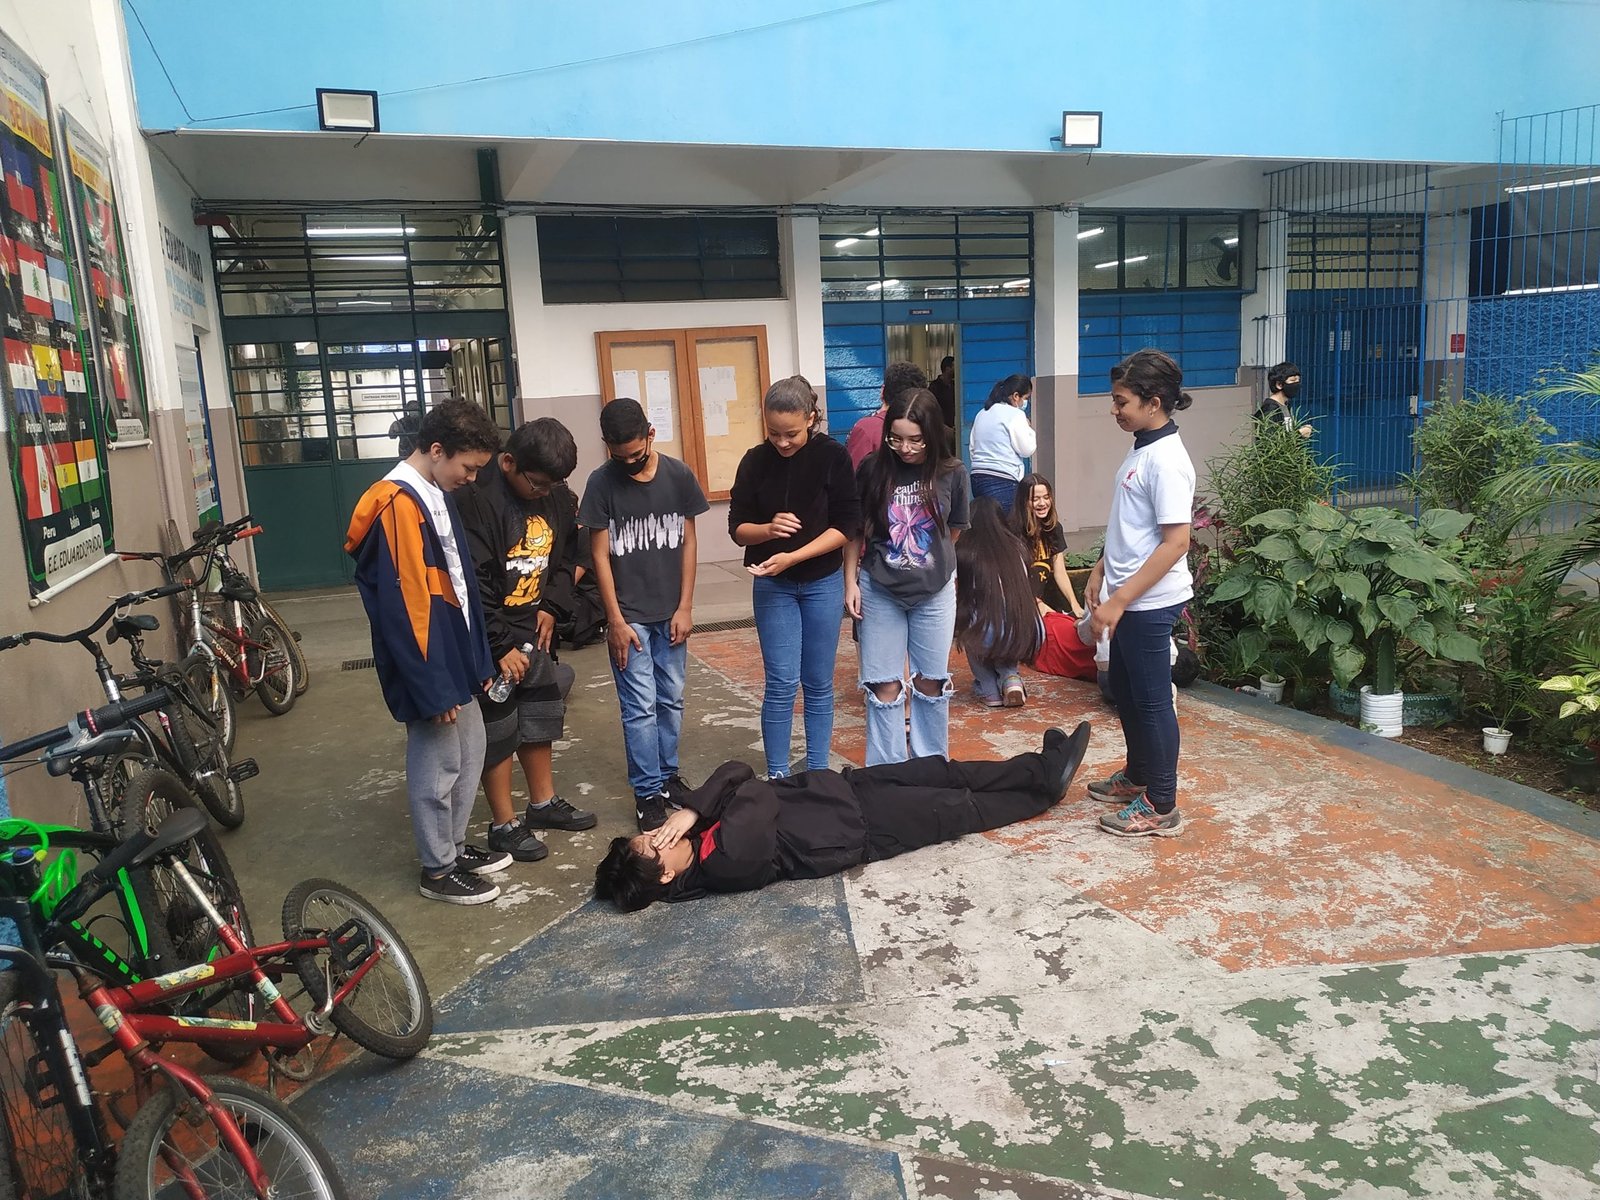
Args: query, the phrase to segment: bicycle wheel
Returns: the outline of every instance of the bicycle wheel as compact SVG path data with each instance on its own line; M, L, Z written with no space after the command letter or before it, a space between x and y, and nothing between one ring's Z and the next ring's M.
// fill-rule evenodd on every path
M179 676L169 673L162 681L175 693L172 703L161 711L169 728L176 760L170 767L195 793L216 821L225 828L237 828L244 820L242 789L229 775L231 764L219 733L206 714L190 703L188 684ZM200 735L193 736L197 727Z
M118 1200L147 1200L197 1193L213 1200L229 1197L256 1198L248 1173L192 1097L179 1098L172 1088L161 1088L139 1110L127 1129L119 1151L114 1194ZM326 1149L287 1106L263 1090L231 1077L208 1077L204 1080L216 1102L236 1123L269 1181L271 1194L279 1200L343 1200L348 1194Z
M235 743L237 725L234 701L220 670L213 659L198 653L183 659L178 665L185 683L201 709L208 714L226 750L231 753ZM199 746L201 731L191 731Z
M422 1050L431 1036L433 1013L426 983L412 955L384 917L364 897L327 879L308 879L296 885L285 899L282 920L286 940L333 932L353 918L365 927L372 941L382 947L382 958L374 964L349 996L331 1011L331 1022L359 1046L385 1057L406 1060ZM329 977L336 992L350 972L325 949L296 956L294 966L309 996L319 1006L327 1001Z
M12 1195L88 1200L101 1194L82 1162L55 1079L42 1071L42 1051L31 1024L32 1010L21 998L22 981L15 972L0 973L0 1107L4 1108L3 1152L0 1156L0 1167L9 1168Z
M128 874L138 911L127 913L130 922L142 924L150 952L145 963L135 963L147 977L206 962L225 951L218 940L215 926L170 865L171 859L163 859ZM254 944L253 932L234 873L215 834L207 828L184 846L179 859L224 919L233 925L246 944ZM153 830L176 809L197 806L193 795L168 771L156 767L140 774L127 786L122 809L146 829ZM184 1010L238 1020L254 1019L253 993L231 987L215 995L199 992L184 1003ZM221 1062L238 1063L253 1057L256 1048L232 1043L199 1043L204 1051Z
M282 715L292 709L295 699L295 681L293 659L285 644L284 636L278 626L268 623L256 623L249 628L248 635L250 640L259 644L263 649L250 649L246 651L251 677L259 679L255 686L256 693L271 715Z
M275 607L263 597L258 596L256 602L262 619L277 626L283 634L284 642L292 656L295 675L295 694L300 697L309 689L310 672L299 638Z

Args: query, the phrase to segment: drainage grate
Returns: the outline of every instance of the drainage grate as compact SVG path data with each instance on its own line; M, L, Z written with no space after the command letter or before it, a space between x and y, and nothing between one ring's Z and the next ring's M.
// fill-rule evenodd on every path
M752 617L733 620L707 623L703 624L697 623L694 627L694 633L731 631L736 630L751 629L755 627L755 621Z
M371 657L346 660L341 664L341 671L353 671L369 669L375 669L375 659Z

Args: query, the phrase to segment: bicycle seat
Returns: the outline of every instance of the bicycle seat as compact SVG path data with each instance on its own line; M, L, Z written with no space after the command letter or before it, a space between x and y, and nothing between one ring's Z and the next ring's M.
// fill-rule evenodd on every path
M107 638L108 642L114 642L121 638L125 639L157 630L160 626L159 619L151 614L136 614L117 618L112 621Z
M257 597L257 590L247 581L242 579L238 580L230 579L222 584L217 590L217 594L226 599L243 603L253 602Z

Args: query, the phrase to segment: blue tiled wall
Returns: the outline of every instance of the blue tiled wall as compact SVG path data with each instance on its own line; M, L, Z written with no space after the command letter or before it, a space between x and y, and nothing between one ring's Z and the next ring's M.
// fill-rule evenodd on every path
M1464 379L1466 390L1521 396L1538 386L1537 377L1566 370L1580 370L1600 360L1600 289L1567 293L1487 298L1472 301L1469 308ZM1561 439L1590 440L1600 437L1600 408L1593 401L1558 399L1540 401L1541 412L1556 428Z

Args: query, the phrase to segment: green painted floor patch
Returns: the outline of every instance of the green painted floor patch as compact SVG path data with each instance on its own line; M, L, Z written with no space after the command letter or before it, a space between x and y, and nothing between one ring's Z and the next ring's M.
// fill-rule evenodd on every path
M1472 1147L1470 1155L1481 1170L1505 1189L1499 1194L1507 1200L1549 1200L1552 1196L1579 1195L1578 1187L1600 1183L1595 1167L1600 1158L1600 1140L1591 1117L1583 1118L1538 1095L1520 1095L1439 1116L1436 1127L1451 1143Z
M1254 1031L1261 1036L1272 1040L1281 1046L1287 1046L1291 1039L1291 1034L1308 1019L1300 1007L1301 1001L1297 999L1279 1000L1262 998L1251 1000L1230 1010L1230 1014L1243 1017Z
M1355 968L1325 977L1321 980L1332 998L1359 1004L1398 1004L1419 995L1418 989L1408 987L1400 981L1405 968L1404 964L1387 964L1382 966Z

